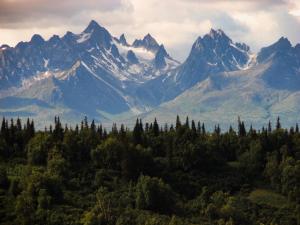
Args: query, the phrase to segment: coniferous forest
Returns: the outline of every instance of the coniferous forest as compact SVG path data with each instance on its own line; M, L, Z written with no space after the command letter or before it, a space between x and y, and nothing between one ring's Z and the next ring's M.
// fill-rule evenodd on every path
M42 131L35 129L34 121L8 120L3 117L0 136L0 224L11 225L57 225L61 224L104 225L181 225L189 224L244 225L300 225L300 135L298 125L287 129L281 127L280 119L258 130L251 127L246 128L243 121L238 119L236 129L221 130L217 125L213 131L208 131L203 123L177 118L175 124L162 126L156 121L147 124L138 118L133 129L127 129L124 125L118 126L114 124L112 129L106 130L101 125L90 122L86 118L78 125L73 127L63 124L57 116L52 126L47 127Z

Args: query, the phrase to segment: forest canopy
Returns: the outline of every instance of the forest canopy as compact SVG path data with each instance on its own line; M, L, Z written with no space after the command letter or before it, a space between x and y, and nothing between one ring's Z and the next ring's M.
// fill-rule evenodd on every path
M46 127L43 131L35 129L34 121L29 119L24 123L19 119L2 119L0 134L0 224L11 225L16 224L25 225L40 224L105 225L182 225L186 224L247 225L300 225L300 138L299 127L282 128L279 117L272 127L271 121L267 126L257 130L251 127L247 129L244 122L238 119L236 130L231 127L223 132L217 124L213 131L208 131L203 123L186 118L183 123L177 115L175 124L161 126L156 119L152 123L145 123L138 118L133 129L129 129L122 124L118 127L115 123L109 131L93 121L89 123L87 118L73 128L62 124L59 117L55 117L53 125Z

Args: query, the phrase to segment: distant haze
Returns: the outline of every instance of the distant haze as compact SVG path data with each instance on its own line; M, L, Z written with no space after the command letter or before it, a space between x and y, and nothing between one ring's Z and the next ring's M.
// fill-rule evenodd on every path
M84 1L74 0L59 1L55 0L0 0L0 44L8 44L13 46L20 41L29 40L34 33L40 33L46 40L54 34L63 35L67 29L76 33L81 32L92 18L106 28L115 36L119 36L123 31L130 42L150 32L159 42L164 44L171 55L177 56L178 60L183 61L189 52L189 48L198 36L208 32L211 27L224 29L235 41L241 41L249 44L254 52L261 47L272 43L282 36L288 37L292 43L300 42L300 0L233 0L229 1L221 0L117 0L88 0Z

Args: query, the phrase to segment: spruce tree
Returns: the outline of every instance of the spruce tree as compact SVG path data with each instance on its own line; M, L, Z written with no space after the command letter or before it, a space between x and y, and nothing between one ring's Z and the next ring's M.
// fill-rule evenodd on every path
M22 130L22 126L20 118L18 116L17 120L16 125L17 130L20 131Z
M186 120L185 127L189 129L190 127L189 121L189 117L187 115Z
M198 121L197 126L197 133L200 134L201 134L201 123L202 122Z
M144 132L143 123L142 124L142 119L140 119L139 122L140 131L143 132Z
M5 117L3 117L1 127L1 136L2 134L5 138L6 137L7 131L6 122Z
M96 127L95 122L96 121L92 120L91 126L91 130L94 134L96 131Z
M280 119L281 118L277 117L276 129L279 130L277 129L281 129L281 126Z
M270 133L272 132L272 128L271 121L269 121L268 126L268 131L267 129L268 133Z
M135 144L141 144L142 140L142 135L140 123L138 117L136 120L135 128L134 126L133 133L133 140Z
M194 133L197 133L196 124L195 126L195 122L193 119L191 123L191 128Z
M154 136L158 136L159 134L159 126L157 122L156 117L153 124L153 132Z
M201 133L205 135L206 133L205 125L206 124L202 123L202 128L200 129L202 129Z
M99 135L101 139L103 136L103 131L102 124L100 124L98 128L97 132Z
M175 129L178 130L181 126L181 122L179 116L180 115L177 115L176 120L176 124Z

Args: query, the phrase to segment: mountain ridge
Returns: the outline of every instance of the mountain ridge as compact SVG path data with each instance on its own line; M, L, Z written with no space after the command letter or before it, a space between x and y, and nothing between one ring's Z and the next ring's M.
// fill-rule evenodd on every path
M150 34L145 35L143 39L136 39L132 44L128 43L124 34L119 37L112 36L108 30L92 20L81 33L75 34L69 31L61 37L54 35L47 40L37 34L33 35L29 42L20 42L14 48L2 44L0 52L0 99L4 102L10 102L9 107L0 105L0 114L4 116L21 112L39 117L52 119L54 115L75 119L79 115L86 115L95 119L107 121L119 120L124 121L133 116L140 116L145 118L164 112L171 116L181 113L199 117L204 116L208 120L215 121L206 109L210 108L220 112L216 117L224 114L226 119L236 117L238 112L251 116L249 112L239 110L239 106L247 102L249 107L257 108L262 114L258 114L257 119L277 116L280 110L280 104L290 98L292 103L283 103L296 111L289 120L297 120L296 114L299 110L296 106L300 101L297 94L300 87L300 44L292 46L288 39L283 37L273 44L261 49L258 53L254 54L246 43L235 42L220 29L211 29L210 32L196 39L186 60L182 64L171 57L162 43L158 43ZM42 104L51 106L47 115L40 115L44 110ZM192 106L181 111L182 106L189 102ZM247 100L241 87L248 91ZM44 103L36 105L34 98ZM232 107L233 115L229 114L228 107ZM281 96L281 100L275 100L275 96ZM277 110L271 110L276 104ZM20 107L22 101L26 102ZM235 91L238 98L234 97ZM204 112L202 116L199 112Z

